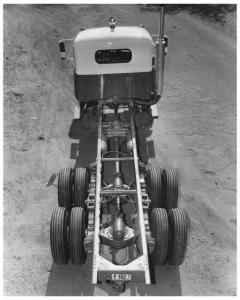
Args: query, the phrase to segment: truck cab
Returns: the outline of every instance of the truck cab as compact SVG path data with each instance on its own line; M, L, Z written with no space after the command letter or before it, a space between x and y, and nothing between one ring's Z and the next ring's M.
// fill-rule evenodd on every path
M87 102L97 100L118 99L136 99L148 101L153 97L155 90L154 84L155 70L153 63L155 45L151 36L145 28L132 26L117 26L113 28L104 27L81 30L76 37L73 43L74 56L75 64L74 77L75 95L79 102Z

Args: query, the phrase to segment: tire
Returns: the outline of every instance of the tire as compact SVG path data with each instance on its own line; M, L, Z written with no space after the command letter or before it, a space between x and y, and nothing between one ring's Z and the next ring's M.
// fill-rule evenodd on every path
M163 186L163 190L164 208L166 208L168 210L173 208L177 208L178 204L178 176L177 171L178 170L169 168L170 169L164 169L162 175Z
M169 250L168 261L169 265L172 265L177 266L182 264L184 260L186 252L188 241L188 235L190 223L190 221L187 215L184 210L178 208L174 208L169 210L168 214L170 230L170 245Z
M68 263L69 257L69 251L67 243L67 230L69 219L69 214L66 208L62 207L57 207L53 212L51 220L50 229L50 240L52 257L55 263L59 265L63 265Z
M85 201L88 195L89 178L89 174L87 169L85 168L76 168L75 170L74 189L74 203L75 207L81 207L86 208Z
M155 208L152 213L151 218L151 228L152 234L155 239L155 246L154 250L152 254L153 263L157 265L162 265L166 264L167 260L169 244L169 228L167 211L165 209L161 208Z
M81 207L75 207L71 210L70 221L70 252L71 262L74 264L81 265L85 263L87 255L84 249L84 242L86 223L86 215L84 209Z
M70 168L65 168L61 170L60 171L58 179L58 203L60 207L65 207L69 210L71 209L73 202L73 170Z
M152 167L154 168L150 168L146 171L145 180L146 178L147 190L148 194L151 200L151 202L149 210L150 216L152 211L155 208L159 208L163 207L163 199L162 195L163 193L162 188L163 190L162 179L162 169L157 167Z

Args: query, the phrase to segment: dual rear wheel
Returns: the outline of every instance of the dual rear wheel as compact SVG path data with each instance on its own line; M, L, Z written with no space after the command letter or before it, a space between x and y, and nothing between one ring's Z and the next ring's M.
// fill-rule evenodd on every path
M176 169L169 168L167 169L162 169L158 167L152 167L147 170L145 176L147 187L148 194L151 200L151 204L149 209L150 211L150 216L154 208L164 208L168 210L178 207L178 174Z
M70 168L65 168L60 171L58 179L58 203L60 207L64 207L68 210L71 210L72 207L80 207L85 208L85 201L87 197L88 192L89 178L89 174L87 168L77 168L74 170Z
M84 249L84 242L86 226L86 215L84 209L81 207L76 207L72 208L71 213L64 207L57 207L54 211L52 215L50 229L50 237L51 251L53 259L55 263L60 265L67 264L70 258L72 263L79 265L83 264L86 260L87 255Z
M184 210L177 208L178 204L178 174L176 169L169 168L167 169L163 169L156 167L152 167L147 170L145 175L147 190L151 203L149 208L150 224L152 234L155 239L155 248L152 254L153 263L159 265L163 265L167 262L171 265L180 265L183 263L187 247L188 239L188 233L190 224L189 219Z
M186 252L188 240L189 225L190 225L188 217L184 210L177 208L170 209L167 213L167 210L162 208L155 208L152 213L151 218L151 228L152 234L155 239L155 248L152 254L153 263L157 265L163 265L167 262L171 265L177 266L182 264L184 260Z

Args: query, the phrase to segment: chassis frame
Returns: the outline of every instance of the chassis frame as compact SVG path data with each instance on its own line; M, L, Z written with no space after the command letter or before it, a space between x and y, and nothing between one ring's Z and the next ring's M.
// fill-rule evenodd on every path
M99 118L98 127L96 169L96 182L95 203L94 212L92 211L93 216L90 216L90 219L94 220L94 233L92 233L94 237L93 244L93 262L92 283L96 284L103 279L110 280L112 274L118 273L119 274L131 274L132 280L135 281L145 281L146 284L151 284L149 267L147 243L146 233L149 232L148 208L149 200L145 193L142 194L141 185L141 181L139 173L139 159L137 155L137 149L135 128L133 116L134 103L132 99L122 101L128 108L132 141L132 157L120 158L116 157L111 161L124 161L133 160L134 164L134 171L135 175L136 189L132 190L119 190L116 194L135 194L137 198L137 204L139 216L139 226L141 241L142 255L138 257L127 265L116 265L100 255L100 220L101 200L102 194L113 194L117 192L110 190L102 190L101 183L102 179L102 175L101 173L103 164L106 160L102 157L102 120L104 112L103 109L104 104L109 104L109 101L100 100L98 106L98 114ZM143 206L143 201L148 204Z

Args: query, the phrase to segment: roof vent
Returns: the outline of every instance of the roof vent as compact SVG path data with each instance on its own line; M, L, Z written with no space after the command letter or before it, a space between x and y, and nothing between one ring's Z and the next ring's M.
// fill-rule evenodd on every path
M109 21L108 21L111 31L114 31L116 24L117 21L115 17L110 17Z

